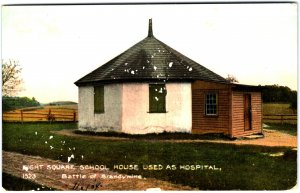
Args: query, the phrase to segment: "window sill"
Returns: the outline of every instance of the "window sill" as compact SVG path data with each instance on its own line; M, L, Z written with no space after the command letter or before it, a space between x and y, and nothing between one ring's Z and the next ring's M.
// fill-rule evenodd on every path
M155 114L159 114L168 113L168 111L164 111L156 112L150 111L152 112L148 112L146 113Z
M204 117L213 118L217 118L218 116L218 114L214 115L206 115L205 113Z
M104 114L106 112L94 112L94 114Z

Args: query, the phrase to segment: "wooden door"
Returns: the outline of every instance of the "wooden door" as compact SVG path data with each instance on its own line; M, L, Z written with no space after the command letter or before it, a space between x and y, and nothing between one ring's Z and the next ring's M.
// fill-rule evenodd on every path
M244 130L251 130L252 128L252 120L251 103L251 95L249 94L244 94Z

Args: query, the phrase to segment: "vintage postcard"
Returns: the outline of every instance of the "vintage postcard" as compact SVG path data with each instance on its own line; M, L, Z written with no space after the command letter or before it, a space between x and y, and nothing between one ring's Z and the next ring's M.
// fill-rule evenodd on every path
M167 190L289 190L297 188L297 7L297 3L228 3L193 3L63 4L2 5L2 45L2 188L6 190L63 190L67 191L86 190L90 191Z

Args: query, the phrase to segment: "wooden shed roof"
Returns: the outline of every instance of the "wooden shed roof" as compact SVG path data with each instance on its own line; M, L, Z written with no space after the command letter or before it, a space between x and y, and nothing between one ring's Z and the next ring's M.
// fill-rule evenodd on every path
M111 83L116 82L130 82L153 81L187 81L200 80L224 83L228 83L227 80L199 64L173 49L153 36L152 26L152 22L150 18L149 23L149 29L147 37L111 60L75 82L76 86L107 82Z

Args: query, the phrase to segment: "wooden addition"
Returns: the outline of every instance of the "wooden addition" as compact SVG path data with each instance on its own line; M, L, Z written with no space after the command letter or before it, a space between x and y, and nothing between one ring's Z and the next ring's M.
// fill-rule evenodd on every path
M258 87L233 84L226 84L203 81L194 81L192 85L192 133L222 133L231 137L239 137L252 134L262 133L262 110L261 106L262 102L261 97L261 93ZM205 99L206 93L217 93L217 115L206 115L205 108Z
M261 93L252 91L253 92L239 91L233 91L232 94L232 110L233 114L232 119L232 136L236 137L248 135L256 133L261 133L262 131L262 106ZM251 100L249 101L244 101L246 100ZM249 103L247 104L244 103Z

